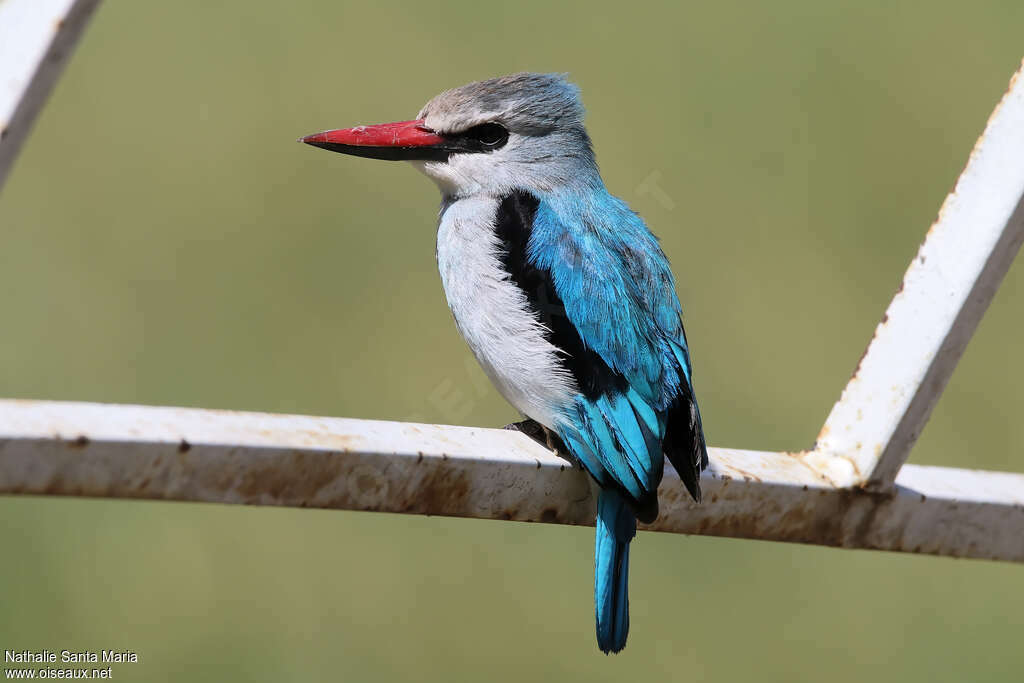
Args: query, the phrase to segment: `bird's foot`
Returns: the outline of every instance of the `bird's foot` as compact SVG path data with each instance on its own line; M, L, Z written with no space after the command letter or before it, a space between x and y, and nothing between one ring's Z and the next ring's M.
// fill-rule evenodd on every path
M545 444L544 427L540 423L530 419L505 425L502 429L522 432L531 438Z
M556 433L533 419L527 419L522 421L506 425L503 429L522 432L535 441L543 445L560 457L574 466L578 466L576 459L572 456L562 440Z

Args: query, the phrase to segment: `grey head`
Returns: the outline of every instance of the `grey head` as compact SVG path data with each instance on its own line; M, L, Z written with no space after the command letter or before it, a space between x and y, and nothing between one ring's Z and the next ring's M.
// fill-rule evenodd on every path
M546 192L562 187L600 182L589 137L584 126L584 111L578 88L562 74L519 73L472 83L443 92L429 101L417 115L426 128L448 138L468 137L480 139L483 144L479 151L450 154L446 160L414 161L421 170L435 181L446 197L470 196L476 194L502 195L514 189L536 190Z
M562 74L521 73L472 83L439 94L423 107L416 120L327 131L301 138L307 144L347 154L378 159L410 161L437 183L446 201L474 195L502 196L515 189L543 193L592 187L601 183L589 138L583 124L584 112L578 89Z

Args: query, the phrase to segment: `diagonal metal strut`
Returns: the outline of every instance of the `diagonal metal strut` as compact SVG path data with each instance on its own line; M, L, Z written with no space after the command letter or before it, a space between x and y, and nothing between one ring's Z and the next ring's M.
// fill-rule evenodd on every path
M0 189L36 117L41 110L70 56L79 37L100 0L0 0Z
M854 483L873 490L889 490L923 428L984 313L1024 240L1024 66L1013 77L1008 90L994 111L953 191L949 194L879 325L860 363L824 425L815 448L822 454L845 458L851 464Z

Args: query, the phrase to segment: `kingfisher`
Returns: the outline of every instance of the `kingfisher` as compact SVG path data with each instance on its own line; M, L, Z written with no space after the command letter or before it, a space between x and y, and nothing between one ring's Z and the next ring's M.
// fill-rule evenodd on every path
M438 94L423 107L414 120L326 131L304 137L299 141L324 149L365 158L407 161L434 181L442 193L435 254L446 298L457 327L495 388L529 420L519 425L526 431L533 425L586 470L598 486L594 595L598 647L606 654L623 650L629 630L628 591L629 548L639 522L652 523L658 515L658 488L667 456L693 500L701 501L700 474L708 460L680 304L668 260L642 219L604 186L586 127L579 89L562 74L520 73L467 84Z

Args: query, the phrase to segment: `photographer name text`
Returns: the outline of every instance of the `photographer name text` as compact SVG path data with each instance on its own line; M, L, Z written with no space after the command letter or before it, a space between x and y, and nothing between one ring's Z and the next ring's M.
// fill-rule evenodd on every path
M122 650L76 651L64 649L59 651L53 650L5 650L5 663L26 663L49 664L58 662L67 663L138 663L138 654L131 650Z

